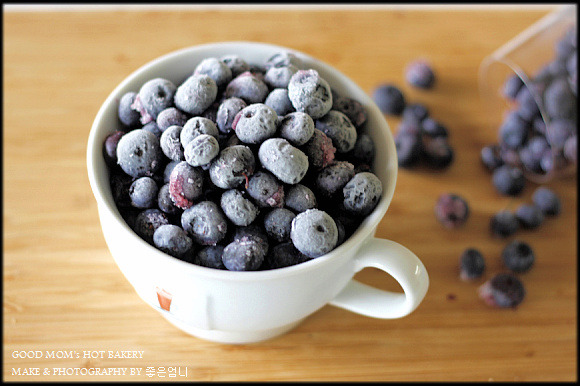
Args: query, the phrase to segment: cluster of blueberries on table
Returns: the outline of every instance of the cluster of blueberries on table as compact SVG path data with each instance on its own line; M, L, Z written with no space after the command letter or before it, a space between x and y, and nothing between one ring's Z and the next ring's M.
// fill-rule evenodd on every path
M507 114L498 132L499 143L482 147L481 156L482 163L492 174L492 183L500 194L513 197L520 196L525 186L524 170L537 174L554 173L569 165L576 164L577 124L576 90L577 68L576 29L572 28L556 44L556 58L541 69L527 87L517 74L509 78L504 87L504 95L513 102L512 110ZM401 90L392 83L384 83L374 89L373 98L384 114L402 116L395 137L399 166L410 169L422 161L433 169L445 169L453 162L453 150L448 142L448 131L443 124L430 117L427 108L421 104L407 104ZM535 259L534 251L528 243L517 239L509 242L500 255L507 272L497 273L478 288L478 295L487 305L505 308L514 308L523 301L525 294L523 283L516 275L532 269ZM532 194L532 203L521 203L514 211L503 209L493 215L490 221L490 231L492 236L504 239L513 235L520 229L536 229L543 223L545 218L557 216L561 210L560 198L554 191L541 185ZM440 195L435 205L435 217L447 230L462 226L471 214L466 199L452 192ZM476 248L467 248L459 257L459 276L462 281L473 281L481 278L485 270L485 261L482 253ZM425 90L431 89L435 83L435 73L426 60L415 60L405 68L405 80L413 87ZM538 95L541 101L547 120L543 117L536 99Z
M394 139L397 151L398 165L403 168L412 168L422 163L430 168L442 170L450 166L454 159L454 151L448 140L449 132L446 125L431 116L428 108L422 103L411 103L405 96L401 89L392 83L384 83L376 87L372 94L374 101L384 114L401 117ZM436 81L435 74L428 61L419 58L409 63L405 69L405 80L413 87L424 90L432 89Z
M294 265L325 255L348 239L377 205L382 195L382 184L372 169L376 149L366 128L367 114L362 104L346 95L340 95L315 69L305 68L299 57L290 52L278 52L262 64L248 63L239 55L206 58L193 67L190 75L176 84L165 78L155 78L146 82L137 90L125 93L119 100L118 113L121 128L106 137L103 152L109 171L112 194L119 211L127 223L142 239L167 254L196 265L231 271L250 271L276 269Z

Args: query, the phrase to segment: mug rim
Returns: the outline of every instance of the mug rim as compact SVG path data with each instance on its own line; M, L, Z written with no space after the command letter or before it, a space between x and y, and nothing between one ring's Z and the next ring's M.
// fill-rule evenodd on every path
M176 50L155 58L138 68L121 81L107 97L100 107L91 127L87 145L87 166L90 186L98 205L99 218L102 228L102 210L106 211L132 239L148 250L148 258L154 259L158 263L184 270L200 276L231 281L249 281L275 279L281 276L291 276L315 269L337 258L365 240L373 233L384 216L392 200L397 180L398 168L394 140L387 121L382 113L367 93L351 79L332 66L303 52L284 46L252 41L228 41L195 45ZM340 245L328 253L305 262L291 266L260 271L230 271L201 266L181 260L162 251L149 244L134 232L122 217L111 195L96 175L107 171L105 166L104 170L99 170L97 158L102 156L102 143L99 143L97 134L105 130L102 123L111 105L123 95L128 84L134 81L156 67L183 57L214 48L226 48L230 46L255 48L273 51L288 51L299 55L300 59L306 59L337 78L349 88L353 88L359 91L364 101L359 100L367 110L367 114L372 115L377 119L386 141L385 148L386 153L385 164L379 166L388 169L387 181L382 181L383 185L388 182L388 186L383 186L383 194L376 207L365 218L354 233Z

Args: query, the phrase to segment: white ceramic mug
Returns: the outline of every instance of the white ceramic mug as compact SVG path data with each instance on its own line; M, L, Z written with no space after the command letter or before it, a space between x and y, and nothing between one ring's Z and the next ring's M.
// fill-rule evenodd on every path
M177 327L190 334L207 340L228 343L246 343L260 341L285 333L328 303L366 316L384 319L400 318L414 311L425 296L429 283L428 275L422 262L408 249L395 242L374 237L377 226L385 214L393 196L397 175L396 149L388 125L379 109L364 91L336 69L303 53L285 47L253 42L226 42L196 46L177 51L156 59L140 68L123 81L107 98L95 118L88 141L87 160L90 184L98 204L98 211L105 239L115 261L141 298ZM179 85L203 58L236 54L250 63L263 63L274 54L288 50L302 59L305 68L314 68L338 92L361 102L369 114L365 131L373 138L376 149L374 172L383 183L383 195L377 206L351 237L328 254L294 266L265 271L237 272L207 268L182 261L158 250L137 236L124 221L114 203L109 184L109 175L102 153L103 142L107 135L120 127L117 115L118 101L124 93L138 90L145 81L161 76ZM403 289L402 293L383 291L353 280L353 275L365 267L375 267L392 276Z

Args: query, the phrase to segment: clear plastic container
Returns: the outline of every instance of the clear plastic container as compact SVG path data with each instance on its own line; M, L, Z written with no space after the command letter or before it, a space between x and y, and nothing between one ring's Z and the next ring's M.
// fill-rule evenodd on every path
M552 121L545 107L543 100L543 89L537 85L541 71L556 58L556 44L572 29L577 28L577 6L573 4L559 7L505 44L483 60L479 70L479 84L480 94L488 115L490 128L499 132L501 126L507 113L517 106L516 102L506 97L503 92L507 79L515 74L523 81L524 86L530 89L539 109L547 133L550 129ZM564 174L576 173L577 167L576 162L564 157L562 148L553 145L550 135L546 135L551 151L552 169L543 171L531 170L522 163L517 150L512 154L515 158L513 162L520 167L528 179L538 183L544 183ZM576 85L577 81L568 76L568 81Z

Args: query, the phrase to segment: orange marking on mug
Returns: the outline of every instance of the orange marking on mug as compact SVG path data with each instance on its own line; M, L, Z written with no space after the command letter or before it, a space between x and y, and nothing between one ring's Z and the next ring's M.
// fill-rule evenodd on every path
M156 286L156 290L159 304L161 308L167 311L170 311L170 307L172 299L172 295L163 289Z

